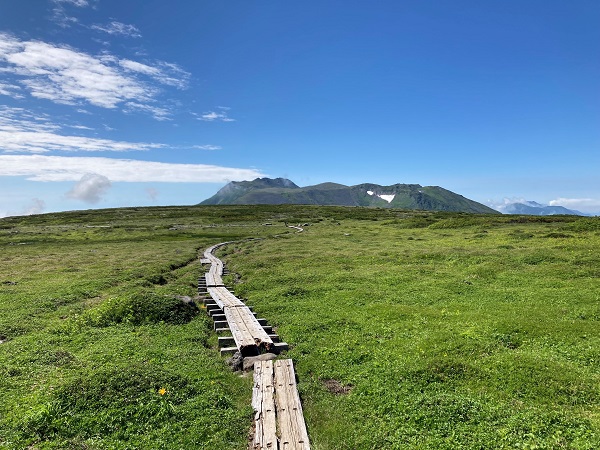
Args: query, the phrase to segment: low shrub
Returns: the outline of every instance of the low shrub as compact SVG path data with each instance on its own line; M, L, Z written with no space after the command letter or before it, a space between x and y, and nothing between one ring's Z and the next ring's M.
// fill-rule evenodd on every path
M120 323L127 323L133 325L139 325L163 322L173 324L183 324L189 322L198 312L197 306L192 302L187 302L178 296L160 295L150 291L142 291L107 299L96 308L90 311L86 316L86 320L90 325L102 327Z
M133 366L131 367L109 367L74 379L60 387L53 393L52 400L30 415L24 425L24 431L30 436L46 439L59 436L65 438L79 435L84 437L103 436L116 434L121 440L148 431L177 416L175 407L198 393L188 379L174 373L149 366Z

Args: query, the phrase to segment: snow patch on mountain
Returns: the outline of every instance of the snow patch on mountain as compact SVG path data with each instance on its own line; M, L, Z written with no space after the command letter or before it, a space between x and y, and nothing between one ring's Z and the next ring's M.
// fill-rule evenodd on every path
M375 195L380 198L388 202L389 203L391 203L395 197L395 194L377 194L373 191L368 190L367 193L367 194L371 196Z

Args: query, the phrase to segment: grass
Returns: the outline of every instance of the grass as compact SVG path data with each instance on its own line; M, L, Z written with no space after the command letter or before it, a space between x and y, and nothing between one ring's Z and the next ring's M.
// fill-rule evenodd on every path
M246 448L251 418L251 380L231 373L216 350L216 339L206 316L181 303L177 296L193 296L199 272L198 251L221 241L240 241L218 250L234 274L236 292L276 326L281 338L290 344L313 449L600 448L600 364L599 219L570 217L482 216L357 208L282 206L133 208L0 219L0 337L0 416L0 449ZM302 234L283 228L283 222L310 224ZM241 241L248 237L263 237L260 241Z
M274 318L282 338L293 345L289 355L295 360L311 438L316 449L475 448L600 448L599 403L600 333L598 327L600 262L595 250L600 242L597 219L488 217L484 216L417 215L411 218L376 221L344 219L317 223L292 239L263 241L259 244L239 244L227 261L231 269L242 276L236 292L247 298L263 316ZM332 380L349 389L343 396L328 388Z

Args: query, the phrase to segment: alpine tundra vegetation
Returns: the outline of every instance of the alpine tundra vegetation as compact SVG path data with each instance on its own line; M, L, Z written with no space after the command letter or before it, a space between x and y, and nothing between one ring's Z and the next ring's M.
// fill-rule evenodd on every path
M219 242L232 241L216 252L230 270L227 281L291 347L286 356L293 359L311 443L315 450L394 449L600 448L600 255L600 219L571 216L482 215L383 208L280 205L131 208L72 212L0 219L0 449L66 449L246 449L250 430L252 379L233 374L219 353L208 316L181 298L195 297L203 250ZM304 232L286 228L284 224L301 224Z

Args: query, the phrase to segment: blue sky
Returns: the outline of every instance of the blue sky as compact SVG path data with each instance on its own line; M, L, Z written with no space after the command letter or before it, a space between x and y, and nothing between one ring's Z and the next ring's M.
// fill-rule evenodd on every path
M331 181L349 185L367 182L380 184L409 183L441 186L482 203L500 205L507 200L524 199L600 213L600 2L593 0L455 0L446 2L422 0L330 0L280 1L258 0L24 0L0 5L0 216L106 207L195 204L214 194L225 182L265 176L289 178L301 186Z

